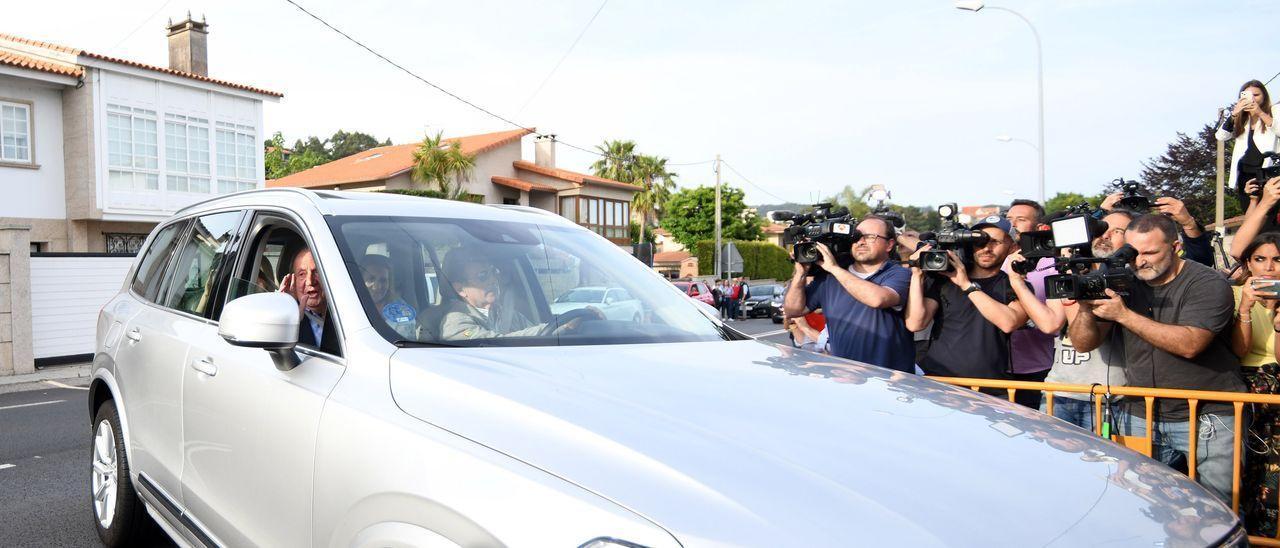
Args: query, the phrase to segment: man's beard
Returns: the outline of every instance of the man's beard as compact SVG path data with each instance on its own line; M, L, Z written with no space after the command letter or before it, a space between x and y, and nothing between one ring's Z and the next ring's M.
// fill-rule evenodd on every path
M1153 264L1148 267L1137 269L1134 274L1139 279L1143 281L1149 281L1162 277L1169 269L1171 265L1157 265Z
M1109 243L1101 244L1103 243L1095 243L1091 249L1093 256L1097 258L1107 258L1115 253L1115 249L1111 247Z

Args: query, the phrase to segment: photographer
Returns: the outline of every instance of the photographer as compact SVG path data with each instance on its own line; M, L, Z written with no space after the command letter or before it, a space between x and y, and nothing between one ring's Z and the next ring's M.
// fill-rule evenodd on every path
M836 356L906 372L914 372L913 344L900 311L906 299L910 275L905 268L889 258L896 243L894 226L880 217L871 216L863 219L855 228L860 237L851 247L852 265L847 268L841 266L828 246L820 242L815 245L821 256L820 262L810 266L797 262L784 302L786 316L800 318L810 310L823 309L826 318L830 353ZM805 278L809 271L820 269L812 283L805 285Z
M1010 354L1011 376L1015 381L1043 382L1053 362L1053 335L1044 333L1031 324L1025 324L1010 335ZM1006 219L1010 222L1012 229L1011 237L1017 242L1020 234L1035 231L1044 220L1045 210L1040 204L1031 200L1019 199L1013 201L1006 212ZM1033 269L1024 276L1013 271L1011 259L1005 261L1003 270L1010 275L1011 282L1024 280L1034 288L1036 298L1040 304L1044 304L1044 278L1055 273L1053 257L1044 257L1031 265ZM1032 390L1021 390L1015 393L1015 402L1035 409L1040 406L1041 392Z
M1216 138L1220 141L1233 140L1232 157L1228 166L1230 170L1229 185L1235 189L1242 209L1248 210L1251 206L1252 193L1246 184L1258 178L1258 171L1263 165L1265 152L1280 152L1280 145L1273 127L1272 109L1268 91L1263 83L1257 80L1252 80L1241 86L1239 99L1232 108L1231 117L1216 131Z
M1044 381L1059 384L1101 385L1102 396L1067 392L1053 394L1053 416L1088 430L1094 430L1095 408L1092 401L1094 397L1106 397L1105 387L1125 385L1125 375L1122 344L1114 332L1097 348L1090 351L1080 351L1073 346L1070 338L1062 332L1062 328L1074 320L1079 310L1078 302L1056 298L1041 302L1042 291L1037 294L1022 277L1011 275L1011 285L1031 320L1042 333L1053 337L1052 365ZM1107 231L1093 240L1090 245L1093 257L1106 258L1125 245L1125 231L1134 218L1133 212L1117 210L1102 218L1107 225ZM1048 413L1049 395L1045 393L1039 405L1040 411ZM1123 421L1122 409L1114 413L1119 422ZM1020 255L1011 256L1011 261L1022 260Z
M912 331L922 331L933 321L933 342L919 367L929 375L997 379L1010 378L1009 334L1027 322L1027 316L1010 287L1008 276L1000 269L1013 247L1008 219L993 215L971 228L987 234L985 245L974 246L972 264L965 265L954 252L948 251L952 265L952 270L931 274L927 279L917 262L922 252L931 249L928 244L913 254L910 291L906 309L906 327Z
M1238 360L1232 355L1223 332L1230 328L1233 312L1230 286L1223 276L1212 269L1178 257L1177 224L1167 215L1149 214L1132 221L1124 238L1137 252L1133 270L1140 283L1134 283L1129 294L1123 298L1108 288L1107 299L1079 302L1079 312L1069 326L1069 335L1078 351L1091 351L1099 348L1113 331L1119 331L1123 340L1127 380L1131 386L1239 392L1245 389L1238 376ZM1189 408L1183 399L1157 400L1151 438L1155 457L1169 465L1187 456L1190 435L1198 435L1197 474L1200 482L1225 500L1230 500L1233 463L1232 407L1227 404L1203 404L1197 433L1191 433L1188 424ZM1128 417L1122 428L1127 436L1146 437L1146 408L1140 400L1128 410Z
M1160 197L1150 203L1154 212L1169 216L1179 226L1179 235L1182 242L1182 257L1210 267L1215 267L1213 255L1211 234L1194 218L1181 200L1171 197ZM1100 205L1100 210L1107 213L1125 209L1116 207L1125 197L1125 193L1117 192L1106 197ZM1146 213L1145 209L1136 213Z
M1261 185L1256 181L1250 181L1247 185L1251 200L1248 211L1232 242L1230 252L1233 258L1244 261L1246 247L1261 233L1274 232L1280 231L1274 211L1280 202L1280 177L1270 179Z

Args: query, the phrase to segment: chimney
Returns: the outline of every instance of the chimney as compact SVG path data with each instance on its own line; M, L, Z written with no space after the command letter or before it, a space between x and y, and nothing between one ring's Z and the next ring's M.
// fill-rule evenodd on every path
M170 18L168 28L169 64L170 69L194 74L208 77L207 52L207 44L208 26L203 16L201 21L195 22L188 11L186 19L174 25Z
M534 152L536 165L550 168L555 168L555 149L556 135L552 134L538 136L535 139L535 147Z

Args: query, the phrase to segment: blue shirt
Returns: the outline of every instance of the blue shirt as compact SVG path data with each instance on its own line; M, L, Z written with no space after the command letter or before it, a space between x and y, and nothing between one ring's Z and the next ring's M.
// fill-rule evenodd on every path
M827 321L830 353L836 356L906 372L914 372L914 347L912 335L906 328L902 311L906 304L911 275L910 271L896 262L889 261L865 280L893 290L899 295L898 307L880 309L869 307L849 294L834 276L828 275L806 287L806 305L809 310L822 309Z

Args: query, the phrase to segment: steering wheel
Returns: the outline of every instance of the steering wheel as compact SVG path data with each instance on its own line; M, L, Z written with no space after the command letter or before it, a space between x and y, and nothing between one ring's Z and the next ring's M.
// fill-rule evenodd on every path
M576 319L580 319L583 321L603 319L597 310L586 308L572 310L553 316L552 320L547 323L538 333L539 336L548 336L554 333L556 329Z

